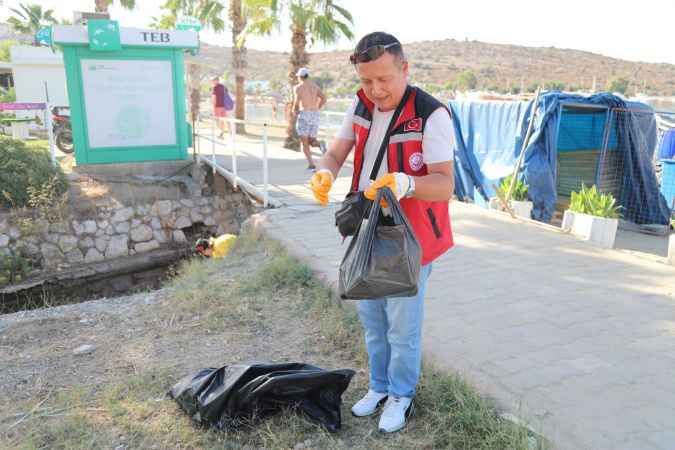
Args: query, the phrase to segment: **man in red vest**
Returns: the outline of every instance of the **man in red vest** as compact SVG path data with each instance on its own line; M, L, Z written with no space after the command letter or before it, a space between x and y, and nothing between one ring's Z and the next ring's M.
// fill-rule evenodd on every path
M336 175L354 147L354 172L351 191L365 191L365 196L374 200L377 189L388 187L394 192L411 224L422 247L423 253L418 295L414 297L364 300L356 305L365 333L370 373L369 392L351 408L354 415L360 417L372 415L384 404L384 409L379 421L379 431L392 432L403 429L413 409L413 401L421 367L421 339L425 288L433 261L453 246L448 206L454 190L453 166L455 142L453 124L449 110L440 102L420 89L408 84L408 65L401 43L393 36L379 31L362 37L350 59L360 79L361 88L346 115L340 132L318 165L319 169L312 177L310 184L317 201L324 205L328 204L328 194Z

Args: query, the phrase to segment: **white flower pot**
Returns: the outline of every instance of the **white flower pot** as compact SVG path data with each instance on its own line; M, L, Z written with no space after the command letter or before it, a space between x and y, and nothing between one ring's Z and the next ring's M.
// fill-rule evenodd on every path
M566 210L563 217L562 229L586 240L597 246L605 248L613 248L618 226L618 219L612 219L578 213Z
M533 203L530 201L511 201L510 204L511 208L516 216L527 219L531 219L531 214L533 207Z
M522 218L531 219L531 214L533 207L533 203L529 201L515 201L511 200L510 203L511 208L516 216ZM489 205L489 209L492 209L502 211L506 211L500 200L496 197L492 197L494 198L490 198Z
M669 237L668 254L668 261L670 264L675 266L675 233L671 233Z

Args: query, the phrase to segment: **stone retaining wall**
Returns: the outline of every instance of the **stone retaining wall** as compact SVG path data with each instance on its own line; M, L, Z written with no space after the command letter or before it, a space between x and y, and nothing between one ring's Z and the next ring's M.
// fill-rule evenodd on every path
M0 254L20 255L32 260L37 269L58 270L66 267L123 257L170 246L187 246L193 244L187 240L194 238L190 234L197 230L216 235L227 233L238 233L242 222L250 215L252 209L249 199L239 192L222 197L209 196L176 200L160 200L153 203L130 206L121 205L117 207L104 206L85 217L69 214L60 222L50 223L46 219L20 220L8 214L0 215Z

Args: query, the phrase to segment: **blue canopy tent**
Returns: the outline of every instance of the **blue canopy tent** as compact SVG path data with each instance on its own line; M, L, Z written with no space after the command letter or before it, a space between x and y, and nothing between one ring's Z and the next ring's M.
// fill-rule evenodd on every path
M580 188L581 183L598 185L602 190L612 192L621 206L623 218L639 224L667 224L670 213L664 199L660 196L652 162L656 144L656 124L653 110L645 104L627 102L610 94L599 94L588 97L557 92L548 92L541 95L532 135L523 160L522 175L529 188L528 194L533 203L533 219L550 222L559 199ZM455 163L456 191L458 198L483 203L494 195L494 187L504 177L512 173L520 153L533 107L533 102L462 102L450 101L449 106L452 111L457 139L457 151Z

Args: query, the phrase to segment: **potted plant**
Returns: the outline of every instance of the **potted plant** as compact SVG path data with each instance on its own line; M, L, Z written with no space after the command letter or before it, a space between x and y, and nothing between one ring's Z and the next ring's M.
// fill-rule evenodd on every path
M511 197L509 204L516 216L524 218L530 219L533 206L532 202L528 200L528 186L522 180L517 179L512 190ZM501 198L506 198L509 189L512 181L512 174L503 179L498 189L498 192ZM490 200L490 208L493 209L504 210L503 206L497 197Z
M613 248L621 209L612 194L599 192L595 185L589 188L583 185L580 191L571 193L571 200L569 209L565 211L563 218L562 229L573 234L581 237L596 245L606 248Z

